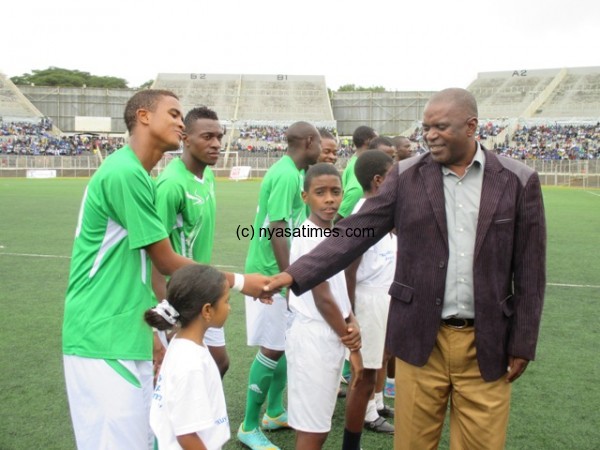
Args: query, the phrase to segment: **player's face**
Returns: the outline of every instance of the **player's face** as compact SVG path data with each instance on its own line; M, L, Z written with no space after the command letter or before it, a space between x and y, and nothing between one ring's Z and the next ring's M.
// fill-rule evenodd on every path
M342 189L340 177L333 175L322 175L312 178L308 192L302 192L303 201L308 205L311 212L310 219L317 225L323 227L330 227L335 216L339 208L342 198Z
M188 152L196 161L202 165L214 165L218 160L220 152L222 139L224 135L223 129L218 121L206 118L202 118L195 121L185 133L183 138L184 144L184 152Z
M315 132L307 138L306 157L306 164L311 165L316 163L321 153L321 138L319 133L318 133L315 128Z
M326 138L321 140L321 152L317 162L324 162L334 164L337 160L337 153L338 145L336 141L332 139Z
M407 158L411 156L411 143L409 139L402 139L396 148L396 158L399 162L400 161Z
M468 165L473 156L475 143L470 139L474 134L477 123L477 117L469 117L466 113L449 102L437 101L427 105L424 111L423 126L423 137L430 151L433 160L450 168Z
M376 148L381 151L382 151L387 154L391 157L394 158L395 156L395 148L392 146L387 145L383 144L384 145L380 145Z
M182 110L179 102L176 98L169 96L161 96L157 102L154 111L147 111L148 129L152 137L157 141L158 145L164 152L178 149L183 135L184 128Z
M212 309L213 313L210 322L210 326L216 328L221 328L224 324L229 314L230 310L230 305L229 301L230 297L230 290L229 286L227 282L225 282L223 293L219 300L212 305Z

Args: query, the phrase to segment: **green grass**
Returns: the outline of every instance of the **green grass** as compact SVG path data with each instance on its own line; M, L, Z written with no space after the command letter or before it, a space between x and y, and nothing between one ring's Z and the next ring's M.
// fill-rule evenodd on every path
M64 295L67 282L69 258L80 200L87 180L81 179L30 180L22 179L0 179L0 303L2 307L2 329L0 343L2 362L0 425L0 450L10 450L39 448L69 450L74 446L62 374L61 329ZM595 346L599 341L597 318L600 307L600 272L597 258L600 247L600 192L545 187L544 194L548 224L548 286L537 359L514 386L507 449L597 449L600 445L600 429L598 425L600 358ZM242 270L248 241L236 239L235 227L252 223L259 187L258 181L238 182L218 181L218 219L214 263ZM225 327L232 366L225 379L225 390L233 436L243 416L247 373L256 350L245 345L245 324L242 297L236 294L232 300L232 313ZM327 449L341 448L344 401L338 401L333 428L326 445ZM363 449L392 449L391 437L364 433ZM284 449L293 449L293 431L272 433L272 440ZM241 449L234 437L225 449ZM566 287L553 284L589 285L597 287ZM440 448L447 448L447 431ZM24 255L51 255L55 257Z

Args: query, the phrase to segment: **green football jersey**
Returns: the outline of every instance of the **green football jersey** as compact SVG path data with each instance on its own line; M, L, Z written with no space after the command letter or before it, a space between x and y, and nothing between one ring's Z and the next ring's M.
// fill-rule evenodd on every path
M297 168L289 155L285 155L269 169L263 178L260 190L258 207L254 222L254 234L251 240L246 261L245 272L250 273L258 272L267 275L273 275L280 272L269 237L260 231L269 228L270 222L283 221L287 222L288 229L292 230L300 226L306 218L306 209L301 194L304 177L304 171Z
M179 157L170 162L157 179L157 197L156 208L168 233L173 249L179 254L190 258L199 263L208 264L211 259L214 237L216 212L215 183L214 172L207 166L201 180L187 169L184 163Z
M356 177L354 169L357 160L357 156L353 155L344 170L342 176L343 198L338 211L339 216L346 217L351 214L356 204L364 194L363 190Z
M108 157L92 177L85 191L80 209L73 248L65 306L63 329L63 354L105 359L152 360L152 330L143 320L144 311L154 305L151 283L151 266L144 247L168 237L155 208L156 190L154 182L130 147L126 146Z

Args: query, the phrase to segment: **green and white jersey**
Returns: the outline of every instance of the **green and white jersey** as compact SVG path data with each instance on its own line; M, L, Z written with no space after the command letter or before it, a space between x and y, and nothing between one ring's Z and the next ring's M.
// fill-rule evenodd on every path
M250 244L246 261L245 272L250 273L257 272L266 275L273 275L280 272L274 254L269 236L260 231L267 229L272 221L286 221L289 229L298 228L306 218L306 209L301 194L304 177L304 171L297 168L290 156L285 155L269 169L263 178L260 190L258 207L254 222L254 232ZM291 232L289 239L291 244Z
M346 217L351 214L356 204L364 194L363 190L356 177L354 169L357 160L357 156L353 155L344 170L342 176L343 198L340 206L338 210L338 214L343 217Z
M144 311L154 305L151 283L151 266L144 247L166 238L167 234L155 208L156 187L153 181L129 146L125 146L107 158L91 179L85 191L79 214L72 254L63 325L63 354L105 359L152 360L152 330L143 320Z
M216 212L215 183L214 172L207 166L201 180L187 169L184 163L179 157L170 162L157 179L157 195L156 208L168 233L173 249L179 254L190 258L199 263L208 264L211 259L214 237Z

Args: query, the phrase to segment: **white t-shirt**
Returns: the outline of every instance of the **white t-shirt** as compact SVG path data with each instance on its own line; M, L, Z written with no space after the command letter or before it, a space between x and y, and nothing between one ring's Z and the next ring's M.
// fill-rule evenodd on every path
M316 226L313 222L308 219L303 222L301 228L306 228L303 237L296 237L292 241L290 252L290 265L302 256L308 253L326 238L321 228ZM316 307L311 289L298 297L290 290L289 299L289 304L292 311L296 313L312 319L326 322ZM348 317L351 311L351 306L347 291L345 276L343 270L327 280L331 291L344 319Z
M176 436L196 432L208 450L219 450L230 439L230 430L221 377L216 364L207 349L187 339L175 338L170 343L167 349L153 395L150 413L150 425L156 436L160 450L182 450L178 443Z
M371 247L363 254L362 259L357 270L356 281L357 285L364 286L385 288L387 291L393 282L395 273L397 249L397 239L396 235L392 233L388 233L379 241ZM365 201L365 198L361 198L353 210L353 214L359 210Z

